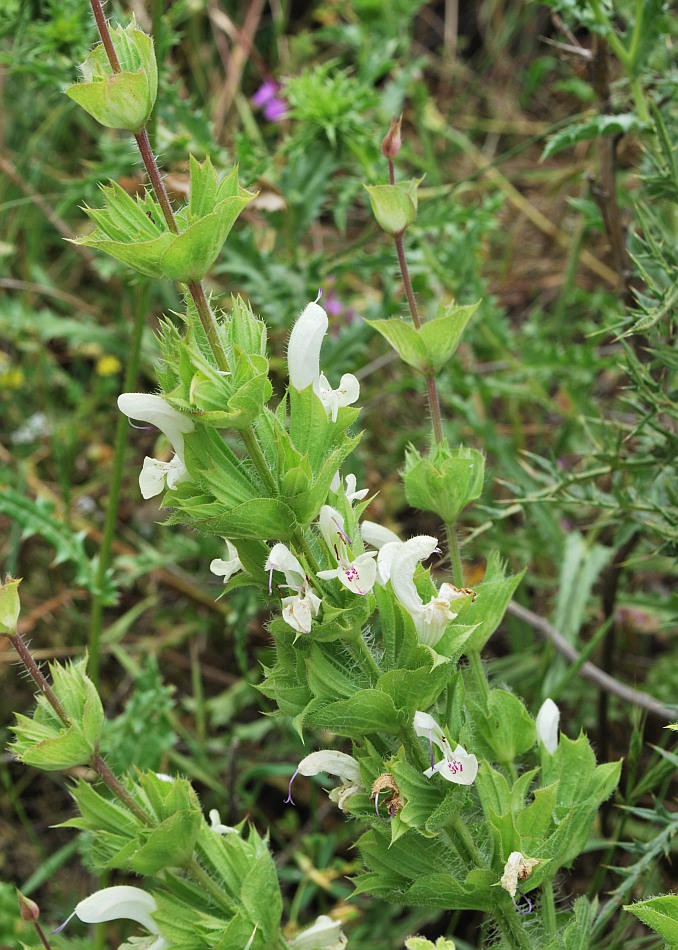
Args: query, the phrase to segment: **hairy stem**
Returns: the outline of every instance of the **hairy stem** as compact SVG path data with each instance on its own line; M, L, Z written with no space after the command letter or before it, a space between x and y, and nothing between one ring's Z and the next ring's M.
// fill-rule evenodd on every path
M55 694L47 680L40 670L37 664L20 634L16 632L10 639L27 671L39 689L48 701L64 725L69 729L71 721L65 709Z
M394 240L398 259L401 276L414 326L419 330L422 324L415 298L404 249L403 237L402 233L394 236ZM429 406L430 410L435 442L442 443L444 439L442 425L442 418L438 393L434 373L429 371L425 376Z
M136 816L145 826L152 826L155 822L137 802L112 771L100 754L96 753L90 763L92 768L116 798Z

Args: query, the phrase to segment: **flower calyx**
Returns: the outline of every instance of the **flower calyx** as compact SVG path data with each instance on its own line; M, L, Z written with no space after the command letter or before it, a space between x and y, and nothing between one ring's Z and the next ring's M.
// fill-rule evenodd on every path
M80 66L83 81L70 86L65 90L66 94L103 125L110 128L125 129L138 135L147 123L153 108L157 94L158 74L152 37L137 28L133 18L127 27L117 27L111 30L111 39L120 67L119 71L113 70L103 43L97 45Z
M102 250L146 276L190 283L202 280L217 258L225 240L244 207L257 196L239 185L237 165L220 182L209 158L201 164L191 156L190 165L190 193L188 203L176 212L175 219L178 231L170 230L159 205L148 192L142 197L132 198L115 182L102 187L106 206L102 209L84 209L96 225L95 230L81 238L75 239L73 243Z

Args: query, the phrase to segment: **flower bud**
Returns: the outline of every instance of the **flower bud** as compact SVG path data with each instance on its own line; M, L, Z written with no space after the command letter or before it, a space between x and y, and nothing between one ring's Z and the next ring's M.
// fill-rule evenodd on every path
M397 118L392 117L390 129L382 141L381 146L382 154L388 159L394 159L399 153L402 143L401 133L402 115Z
M11 636L15 636L17 629L18 618L20 611L20 604L18 590L21 579L13 579L8 577L5 584L0 585L0 634L5 634Z
M36 902L26 897L17 889L16 891L20 915L21 919L27 922L33 923L38 920L40 913L40 909Z
M409 182L394 184L383 184L371 186L364 186L368 192L373 212L379 225L384 231L392 236L399 236L416 219L417 211L417 189L422 179L414 179Z
M126 28L118 27L111 31L111 39L121 67L120 72L114 72L103 44L98 44L80 66L84 81L70 86L65 90L66 94L80 105L99 122L106 127L125 129L137 134L143 129L152 111L157 93L157 66L152 38L137 28L134 19Z

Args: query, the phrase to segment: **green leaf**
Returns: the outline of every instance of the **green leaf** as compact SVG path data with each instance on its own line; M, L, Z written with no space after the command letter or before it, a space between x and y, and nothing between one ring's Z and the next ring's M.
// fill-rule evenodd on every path
M555 133L548 141L541 157L542 161L582 141L612 135L625 135L643 128L643 124L634 113L614 115L598 115L587 121L573 123Z
M521 754L532 748L536 741L536 730L534 722L519 698L503 690L495 689L490 692L486 710L474 704L471 708L474 728L474 737L479 751L488 758L506 764L512 763Z
M678 895L671 894L657 897L623 906L625 910L633 914L646 925L655 931L673 947L678 946Z
M445 304L440 303L437 317L423 323L419 332L424 348L426 360L426 372L438 373L447 363L457 348L467 324L477 309L478 304L463 306L453 303Z
M575 902L573 906L572 920L565 929L562 935L563 950L590 950L592 943L592 930L598 907L597 898L591 902L584 897L580 897Z
M364 321L383 336L406 364L424 373L426 364L426 349L419 333L410 323L398 318L384 320Z
M376 689L362 689L346 700L333 702L325 704L308 716L307 722L315 727L329 729L336 734L351 737L357 737L380 732L397 735L406 721L406 717L397 710L390 696Z
M472 634L465 647L465 653L480 652L499 625L510 601L525 573L524 569L519 574L485 581L475 587L476 597L473 603L459 615L459 621L469 625L477 624L477 628Z

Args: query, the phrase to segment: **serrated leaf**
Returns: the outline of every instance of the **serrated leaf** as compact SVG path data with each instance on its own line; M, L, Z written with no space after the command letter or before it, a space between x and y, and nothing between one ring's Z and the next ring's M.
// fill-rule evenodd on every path
M646 925L657 932L673 947L678 946L678 895L671 894L657 897L623 906L625 910L633 914Z

